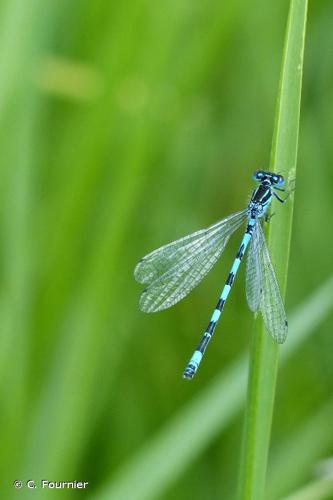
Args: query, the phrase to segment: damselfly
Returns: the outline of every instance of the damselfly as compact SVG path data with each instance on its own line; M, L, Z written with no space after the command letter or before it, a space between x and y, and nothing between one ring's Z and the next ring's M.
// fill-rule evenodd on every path
M288 324L281 295L266 243L260 220L263 216L268 221L267 212L272 200L273 196L283 204L289 196L281 197L275 191L286 191L282 187L285 181L282 175L260 170L254 173L253 178L260 184L252 193L250 202L245 210L235 213L208 228L200 230L164 246L145 256L137 265L134 272L136 280L147 285L140 298L140 307L142 311L150 313L168 308L180 301L198 284L214 265L222 253L231 235L247 220L247 226L235 259L208 326L184 371L183 377L187 379L193 378L214 332L218 320L223 310L237 271L248 245L249 249L246 267L246 293L248 305L253 312L261 311L266 328L277 343L283 343L287 335Z

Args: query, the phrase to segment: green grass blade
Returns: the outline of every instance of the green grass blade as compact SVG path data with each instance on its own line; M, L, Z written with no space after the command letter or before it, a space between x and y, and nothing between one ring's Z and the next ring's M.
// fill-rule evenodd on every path
M245 397L244 390L247 368L246 356L242 355L228 369L224 369L222 373L190 403L142 449L130 460L125 464L111 480L94 498L99 499L107 498L111 500L125 500L135 492L135 500L145 500L155 498L163 493L191 464L240 411ZM287 343L282 353L282 362L289 360L292 356L317 328L333 308L333 275L322 285L306 300L300 305L290 318L290 336L292 340Z
M263 497L275 390L278 361L278 347L266 333L262 320L258 318L255 324L255 331L251 349L248 394L243 442L243 451L240 471L239 490L239 498L243 500L259 500ZM271 168L275 171L283 171L288 182L295 181L298 139L303 59L307 8L307 0L291 0L287 27L278 98L276 117L271 156ZM287 206L270 226L269 243L272 258L280 282L283 295L285 295L290 245L293 204L293 200L289 199Z

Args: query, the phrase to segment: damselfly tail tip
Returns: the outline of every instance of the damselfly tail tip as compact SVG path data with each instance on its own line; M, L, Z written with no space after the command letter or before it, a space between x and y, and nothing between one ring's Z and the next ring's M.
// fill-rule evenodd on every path
M183 374L183 379L190 380L192 379L195 374L196 370L194 366L195 365L189 364L186 368Z

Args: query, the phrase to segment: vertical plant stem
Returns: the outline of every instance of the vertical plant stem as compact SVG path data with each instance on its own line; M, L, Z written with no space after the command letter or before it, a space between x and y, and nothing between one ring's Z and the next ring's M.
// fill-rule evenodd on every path
M251 347L248 392L239 483L239 500L263 500L274 401L279 349L266 332L262 319L258 317L255 322L254 333ZM307 7L307 0L291 0L284 47L271 156L270 166L271 170L282 173L286 178L288 185L295 182L300 109L303 60ZM284 297L286 289L293 208L293 195L279 212L279 216L273 219L269 229L268 243L273 263L280 283L282 293Z

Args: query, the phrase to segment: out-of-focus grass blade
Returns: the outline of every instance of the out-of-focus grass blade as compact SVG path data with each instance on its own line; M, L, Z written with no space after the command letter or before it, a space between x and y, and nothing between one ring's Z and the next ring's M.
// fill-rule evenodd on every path
M35 251L34 247L35 225L35 177L38 166L38 146L41 135L38 127L41 108L38 95L32 81L33 75L41 49L41 40L45 45L51 32L45 27L57 8L56 4L48 5L40 0L29 0L25 2L7 0L1 3L0 30L0 111L1 173L1 247L3 259L3 270L1 282L1 307L0 369L2 412L1 439L3 452L0 462L3 478L8 478L17 473L17 464L21 456L26 432L22 423L26 421L28 408L30 403L28 387L29 377L29 333L32 306L34 278L33 274ZM2 494L9 498L3 489ZM9 480L7 486L11 487Z
M35 169L33 146L36 139L36 121L38 114L38 105L35 98L29 93L23 101L26 107L15 111L15 127L7 133L7 142L2 151L10 162L10 166L7 176L4 176L6 188L4 196L2 227L2 250L6 264L1 283L1 298L0 381L0 395L3 407L2 413L1 440L4 452L0 458L1 469L4 477L11 477L14 465L21 455L20 447L24 437L24 430L22 423L28 404L27 374L29 369L28 340L31 300L30 288L33 282L32 271L33 237L33 177Z
M282 498L281 500L331 500L333 495L333 478L322 478L316 480L305 486L299 490L287 496Z
M1 4L0 33L0 44L1 48L0 59L0 128L4 125L6 116L5 112L10 104L16 104L17 96L26 88L24 84L31 83L32 69L36 61L36 57L41 47L41 41L43 37L49 36L50 32L44 28L49 20L54 14L57 5L46 4L41 0L29 0L22 2L19 0L7 0Z
M111 481L97 494L92 498L115 500L146 500L158 497L183 473L203 450L207 447L214 437L224 429L241 408L244 400L247 366L246 356L242 356L219 376L191 402L147 445L122 467ZM333 275L325 284L321 286L291 315L289 340L282 350L282 361L286 361L308 338L316 329L333 308Z
M333 443L333 434L331 431L331 425L333 410L333 400L330 400L322 405L317 411L308 418L305 422L301 423L299 428L285 439L273 455L269 464L267 486L265 498L274 500L281 497L302 481L305 474L309 472L315 463L329 452Z

